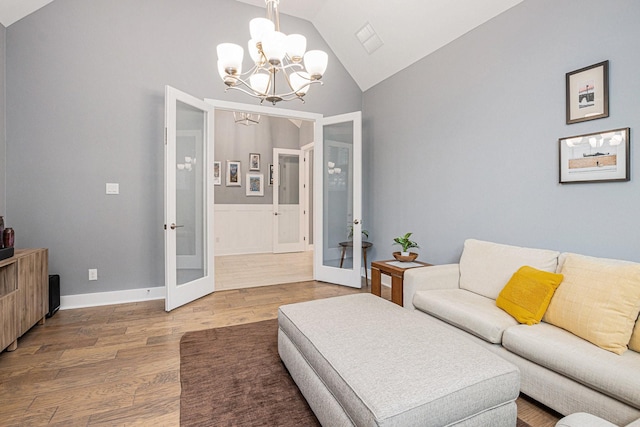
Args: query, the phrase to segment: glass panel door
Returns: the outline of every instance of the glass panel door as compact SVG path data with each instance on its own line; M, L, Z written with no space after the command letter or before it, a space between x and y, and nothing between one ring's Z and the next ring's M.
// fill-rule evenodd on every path
M362 250L361 226L361 114L357 112L335 117L324 118L316 123L316 140L322 143L321 149L316 144L315 167L317 181L315 194L316 198L316 230L314 234L315 264L316 279L354 287L361 287Z
M210 241L209 229L212 225L212 217L208 207L208 201L213 199L213 186L209 184L209 160L213 146L209 138L213 123L213 107L198 99L167 86L165 95L166 111L165 179L165 280L167 291L165 309L169 311L214 291L213 258L213 246Z

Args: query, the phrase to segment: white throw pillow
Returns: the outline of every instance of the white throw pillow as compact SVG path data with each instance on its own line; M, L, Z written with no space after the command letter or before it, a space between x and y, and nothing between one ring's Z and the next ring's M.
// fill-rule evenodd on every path
M521 266L528 266L550 272L556 272L559 252L551 250L528 248L494 243L472 239L467 239L464 244L464 248L460 261L460 288L476 293L495 300L501 291L512 276Z

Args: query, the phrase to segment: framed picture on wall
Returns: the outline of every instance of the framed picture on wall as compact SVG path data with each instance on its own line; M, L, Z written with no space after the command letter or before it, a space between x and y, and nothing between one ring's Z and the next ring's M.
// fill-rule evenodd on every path
M269 186L273 186L274 181L273 168L273 164L269 164Z
M214 185L221 185L221 162L219 161L214 161L213 164L213 181Z
M630 181L630 128L623 128L603 132L581 135L559 139L559 183L580 183L614 181Z
M250 153L249 158L249 170L252 171L259 171L260 169L260 154L256 153Z
M263 184L264 176L263 174L253 173L247 173L247 177L246 196L264 196L264 191Z
M569 124L608 117L609 113L608 84L608 61L604 61L566 74L566 123Z
M226 186L241 186L241 161L227 160Z

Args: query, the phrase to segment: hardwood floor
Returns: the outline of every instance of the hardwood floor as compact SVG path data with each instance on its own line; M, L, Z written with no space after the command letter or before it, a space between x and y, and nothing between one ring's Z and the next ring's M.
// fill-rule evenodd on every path
M217 290L237 289L313 280L313 251L278 254L269 253L217 256L215 258L215 281Z
M0 353L0 426L38 426L42 425L81 426L179 426L179 342L183 332L276 318L278 305L366 291L311 281L256 288L221 291L168 313L164 312L164 300L61 311L48 320L45 325L36 326L20 339L17 351ZM558 417L521 398L518 402L519 416L534 427L554 426ZM389 299L389 289L384 287L383 296Z

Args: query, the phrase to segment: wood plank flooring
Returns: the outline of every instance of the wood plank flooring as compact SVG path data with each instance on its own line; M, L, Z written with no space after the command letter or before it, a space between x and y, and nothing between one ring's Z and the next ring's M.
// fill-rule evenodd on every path
M271 253L266 253L239 255L215 256L215 281L217 290L237 289L313 280L313 251L277 254Z
M311 281L256 288L220 291L166 314L163 301L156 301L60 311L43 325L37 325L21 338L17 351L0 353L0 426L179 426L179 342L183 332L276 318L278 305L366 291ZM559 417L522 398L518 400L518 415L534 427L553 426ZM384 288L384 297L389 298L389 288Z

